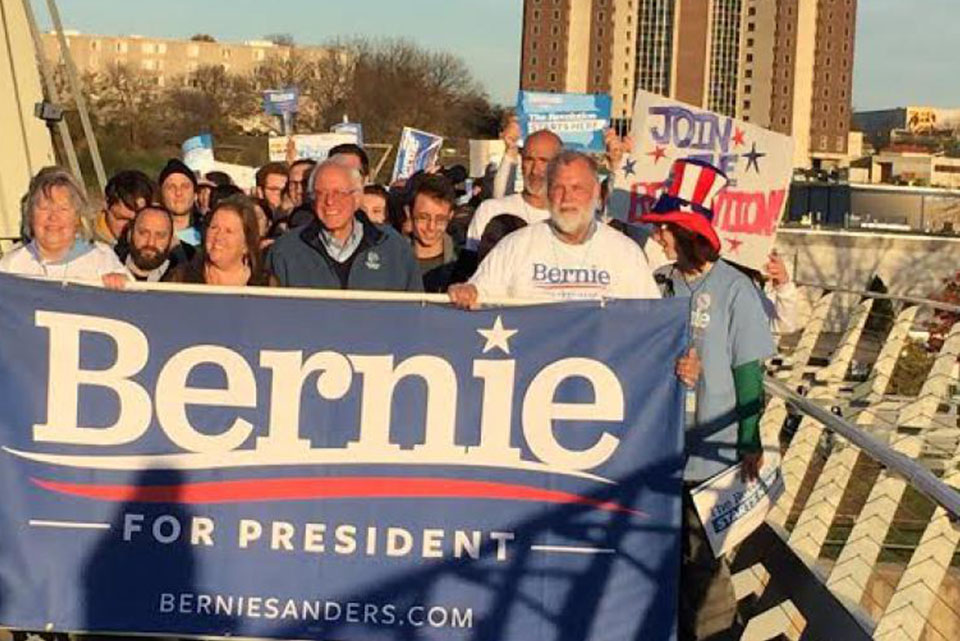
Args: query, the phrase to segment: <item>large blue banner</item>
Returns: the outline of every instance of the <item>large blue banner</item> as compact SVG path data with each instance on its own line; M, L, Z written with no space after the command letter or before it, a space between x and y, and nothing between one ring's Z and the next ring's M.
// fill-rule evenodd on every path
M25 629L351 640L420 639L507 641L673 639L676 613L682 456L682 395L672 365L684 349L688 311L683 301L614 301L464 312L433 304L174 292L119 292L0 276L0 442L2 446L0 524L0 624Z
M612 100L609 94L587 94L520 91L518 95L517 114L524 138L537 131L546 129L558 134L567 148L588 152L601 152L605 151L604 132L610 125L611 120Z

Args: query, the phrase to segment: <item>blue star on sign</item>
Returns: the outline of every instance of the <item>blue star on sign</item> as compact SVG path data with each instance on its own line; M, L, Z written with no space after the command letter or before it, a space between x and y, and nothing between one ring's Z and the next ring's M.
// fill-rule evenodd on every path
M757 173L760 173L760 170L758 160L766 156L767 154L758 152L756 146L755 141L752 145L751 151L743 155L747 160L746 171L749 171L752 165Z
M634 175L636 174L635 169L636 161L632 159L627 159L625 163L622 168L626 176Z

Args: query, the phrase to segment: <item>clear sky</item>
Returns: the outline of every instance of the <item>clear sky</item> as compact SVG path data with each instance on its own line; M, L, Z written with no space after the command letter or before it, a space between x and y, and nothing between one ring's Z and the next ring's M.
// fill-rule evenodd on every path
M249 40L271 33L290 33L299 44L320 44L334 37L406 37L425 47L459 53L495 102L514 103L518 82L522 0L275 0L58 0L65 27L98 34L133 34L180 38L203 32L225 41ZM952 53L960 37L960 3L955 0L860 0L854 72L854 107L859 110L910 105L960 106L960 91ZM49 25L43 0L32 0L43 25Z

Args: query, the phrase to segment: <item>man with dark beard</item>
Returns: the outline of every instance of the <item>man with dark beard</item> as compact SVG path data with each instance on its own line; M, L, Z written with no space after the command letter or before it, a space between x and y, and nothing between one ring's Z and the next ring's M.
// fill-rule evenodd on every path
M171 213L161 206L151 205L139 210L126 232L125 238L117 247L117 254L133 277L139 281L158 282L172 268L178 264L189 260L194 252L193 248L183 243L178 243L172 247L174 223Z

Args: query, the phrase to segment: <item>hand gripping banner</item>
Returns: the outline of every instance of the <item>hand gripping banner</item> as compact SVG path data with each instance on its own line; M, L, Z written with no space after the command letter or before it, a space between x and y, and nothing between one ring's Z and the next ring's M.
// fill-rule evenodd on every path
M505 641L674 639L679 554L682 393L672 370L685 345L687 308L683 301L615 301L464 312L418 300L332 300L244 290L245 294L119 291L0 276L0 280L0 457L0 625L30 630L354 640L421 639Z

